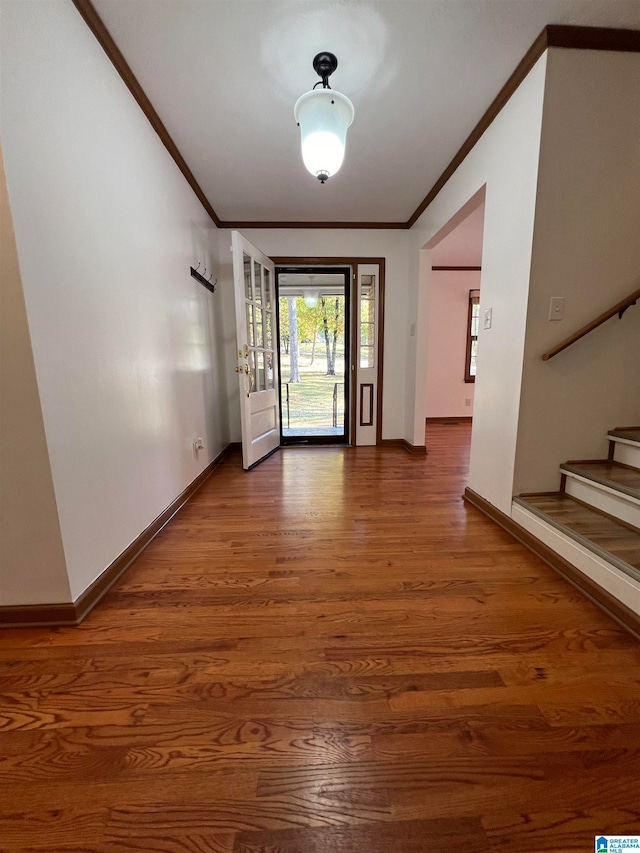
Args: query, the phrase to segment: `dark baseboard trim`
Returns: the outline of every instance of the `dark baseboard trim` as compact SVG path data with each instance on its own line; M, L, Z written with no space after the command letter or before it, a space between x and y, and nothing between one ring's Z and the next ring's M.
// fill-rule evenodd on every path
M215 458L129 546L123 553L112 562L90 586L72 603L15 606L0 607L0 627L75 626L81 622L169 521L188 501L210 476L215 468L225 460L237 447L237 443L231 443Z
M472 416L458 417L452 416L454 417L430 417L426 418L427 425L436 423L439 424L448 424L450 425L462 423L472 423Z
M552 549L473 490L466 488L463 497L464 501L470 504L487 516L584 594L603 611L636 638L640 640L640 617L629 608L593 581Z
M74 603L52 603L54 604L30 605L18 605L0 606L0 628L51 626L76 626L78 622Z
M414 445L403 439L402 441L402 445L407 452L413 455L418 455L422 456L427 455L427 449L425 445Z
M404 449L407 452L413 455L423 456L427 454L426 446L422 445L413 445L405 439L381 439L379 446L386 447L396 447Z
M453 266L447 265L443 266L439 266L435 265L437 266L432 266L432 271L481 271L483 267L479 266Z

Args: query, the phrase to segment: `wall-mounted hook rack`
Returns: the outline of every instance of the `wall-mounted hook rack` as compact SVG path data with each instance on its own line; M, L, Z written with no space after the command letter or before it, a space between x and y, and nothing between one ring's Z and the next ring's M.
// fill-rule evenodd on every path
M191 276L195 278L200 283L211 292L214 293L217 282L217 278L213 282L213 272L208 279L198 272L197 270L200 265L199 263L197 268L190 267ZM206 267L205 272L206 274Z

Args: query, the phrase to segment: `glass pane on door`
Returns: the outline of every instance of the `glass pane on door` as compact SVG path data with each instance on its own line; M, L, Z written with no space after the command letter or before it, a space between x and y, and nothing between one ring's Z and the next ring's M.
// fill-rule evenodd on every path
M258 262L254 259L254 285L255 301L258 305L262 303L262 268Z
M244 277L245 297L250 300L253 298L253 294L251 274L251 259L248 255L244 254L243 257Z
M287 272L286 276L278 278L281 406L282 436L291 443L307 438L315 441L347 439L345 400L348 389L345 372L348 360L346 324L347 320L347 275L343 272L300 274Z

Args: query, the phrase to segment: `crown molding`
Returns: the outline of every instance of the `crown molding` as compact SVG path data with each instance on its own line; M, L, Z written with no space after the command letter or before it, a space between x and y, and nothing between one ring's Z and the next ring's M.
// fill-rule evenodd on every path
M275 228L290 229L356 229L406 229L410 226L405 222L351 222L329 221L223 221L218 224L220 228L238 229L242 228L247 229Z
M405 222L253 221L231 220L221 221L164 125L156 111L90 0L71 0L96 38L158 135L217 228L250 229L361 229L405 230L411 228L434 199L507 103L542 54L550 47L623 52L640 52L640 30L562 25L547 25L538 36L491 104L446 168L410 217Z
M220 228L220 219L197 181L143 89L90 0L71 0L105 52L116 70L144 113L178 167L215 225Z

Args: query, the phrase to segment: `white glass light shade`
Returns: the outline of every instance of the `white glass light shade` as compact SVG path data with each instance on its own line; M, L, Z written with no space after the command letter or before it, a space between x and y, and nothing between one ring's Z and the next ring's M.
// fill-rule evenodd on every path
M318 302L319 292L317 291L306 291L304 298L305 305L310 308L315 308Z
M343 162L347 130L354 118L353 104L346 96L332 89L323 88L310 91L302 95L295 104L294 115L300 127L301 135L303 162L310 173L323 181L338 171Z

